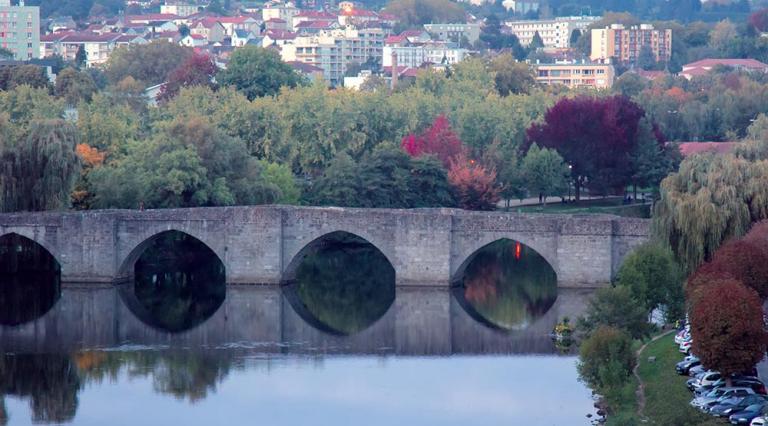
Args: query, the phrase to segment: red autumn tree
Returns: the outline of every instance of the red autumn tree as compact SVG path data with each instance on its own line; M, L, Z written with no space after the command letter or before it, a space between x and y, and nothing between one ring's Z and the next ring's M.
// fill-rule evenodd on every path
M161 90L157 100L164 101L168 101L178 94L181 88L195 86L206 86L213 87L213 80L218 70L217 66L213 62L210 56L203 54L199 54L195 53L179 66L168 74L167 81Z
M731 277L740 281L757 292L761 299L768 297L768 241L742 238L743 239L731 240L722 245L715 253L711 261L711 268L714 272L727 274Z
M473 160L468 160L462 154L449 161L448 181L452 188L455 197L460 207L469 210L494 210L500 198L500 189L496 183L496 171L487 169Z
M723 279L709 282L698 290L698 296L693 299L690 314L693 351L707 367L719 371L729 379L730 375L750 370L766 355L766 334L764 329L762 305L756 292L735 279Z
M764 8L756 11L749 16L748 21L749 26L753 28L758 32L766 32L768 29L768 8Z
M702 264L688 277L685 288L686 294L686 298L690 304L699 293L698 290L712 282L727 279L733 278L731 274L725 270L719 269L717 265L708 262Z
M599 98L582 96L575 98L563 98L547 111L544 122L533 124L527 131L526 149L535 142L539 147L554 148L571 167L571 175L575 188L576 199L580 200L580 190L586 184L599 192L624 188L631 178L633 171L632 153L637 145L638 126L645 113L639 106L624 96L618 96ZM659 132L655 130L654 135L661 146L663 141Z
M450 123L446 116L442 114L436 118L431 126L422 133L417 135L410 134L402 139L401 146L410 156L415 157L426 154L431 154L437 156L447 169L450 165L450 161L464 153L464 148L461 140L451 128Z

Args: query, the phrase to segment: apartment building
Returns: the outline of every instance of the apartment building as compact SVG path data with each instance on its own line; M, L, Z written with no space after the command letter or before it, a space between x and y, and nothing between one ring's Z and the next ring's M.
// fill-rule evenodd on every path
M530 44L537 31L544 43L544 47L553 48L566 48L571 47L570 42L573 31L577 30L582 31L586 31L587 27L599 19L598 17L586 16L581 17L559 17L554 19L544 20L529 20L509 21L505 22L506 27L514 34L516 35L522 45L526 46Z
M26 60L35 58L39 58L40 46L40 18L39 7L35 6L25 6L24 0L20 0L18 6L11 6L10 0L0 0L0 47L10 50L14 55L14 59L19 60Z
M322 69L325 80L332 85L341 85L348 66L353 63L361 64L372 58L381 58L385 35L384 29L378 28L363 28L359 29L345 28L318 32L317 34L297 36L292 41L281 46L281 56L284 62L300 62L313 65Z
M606 89L611 87L615 79L615 71L612 65L596 63L568 63L566 64L544 64L536 65L536 80L541 84L561 84L573 88L585 87L597 89Z
M440 64L451 65L462 61L468 56L469 52L467 49L459 48L456 43L441 41L432 41L428 42L422 43L385 44L383 51L382 66L392 68L395 56L398 67L417 68L425 64Z
M479 23L454 23L452 24L425 24L424 27L425 30L439 39L445 41L459 41L465 37L473 45L479 38L481 30Z
M86 32L77 32L71 31L50 34L43 37L40 47L40 52L41 56L46 57L57 55L61 56L67 61L75 61L78 50L82 47L86 54L86 66L89 67L105 63L108 59L110 54L120 45L125 36L117 33L106 33L102 34Z
M656 60L665 62L670 60L672 51L672 29L661 30L655 29L651 24L644 24L627 28L620 24L614 24L609 27L591 30L591 53L590 58L594 61L615 58L620 62L636 63L643 46L649 46Z

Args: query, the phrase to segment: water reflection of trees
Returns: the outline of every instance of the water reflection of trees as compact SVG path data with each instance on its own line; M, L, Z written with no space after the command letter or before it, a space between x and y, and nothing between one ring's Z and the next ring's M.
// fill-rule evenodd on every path
M53 307L60 295L60 274L58 262L43 247L31 240L16 234L8 234L0 238L0 325L19 325L39 318Z
M333 331L343 334L352 334L368 327L385 314L395 299L395 272L388 260L381 252L362 238L346 233L336 233L328 236L310 250L297 269L295 283L288 291L294 291L308 312L318 321Z
M74 421L78 405L78 393L88 383L117 382L123 373L132 378L151 377L154 390L158 393L168 395L194 403L207 397L211 392L215 392L218 384L224 380L232 369L235 355L229 351L214 351L201 353L185 351L146 351L126 352L84 351L73 355L59 354L8 354L0 357L0 425L7 424L10 417L6 410L3 395L30 398L32 421L42 423L62 423Z
M527 247L510 240L500 240L484 247L478 251L467 267L460 288L462 292L458 295L464 298L474 310L491 323L506 329L521 329L527 327L532 321L546 313L552 306L557 296L557 280L555 272L542 256Z
M137 315L156 327L173 332L184 331L199 325L213 315L223 302L226 294L226 278L223 264L213 251L198 240L180 232L170 231L157 237L136 262L135 271L134 294L146 315Z
M11 395L30 398L30 403L33 421L43 423L57 423L68 422L74 419L78 404L77 394L81 384L76 367L68 356L53 354L39 354L33 355L23 354L13 355L0 356L0 395ZM0 424L2 421L2 414L0 414Z

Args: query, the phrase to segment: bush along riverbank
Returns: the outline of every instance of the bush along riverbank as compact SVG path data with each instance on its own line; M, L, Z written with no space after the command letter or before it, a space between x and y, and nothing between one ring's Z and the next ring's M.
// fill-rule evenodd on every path
M581 379L599 396L597 403L601 413L605 413L605 419L597 419L609 425L626 425L639 424L637 395L638 383L634 370L637 365L638 350L657 330L648 320L654 310L662 310L668 322L675 321L683 315L684 300L681 271L670 250L662 245L652 242L637 248L623 263L612 286L598 290L587 308L585 316L577 320L577 334L580 340L578 371Z

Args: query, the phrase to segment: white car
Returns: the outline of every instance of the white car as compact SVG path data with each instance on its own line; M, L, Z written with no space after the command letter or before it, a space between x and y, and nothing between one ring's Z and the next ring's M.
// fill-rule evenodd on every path
M677 333L674 338L675 343L679 345L680 344L684 341L690 339L690 332L686 329L684 329Z
M692 340L687 340L689 341L683 341L679 346L679 351L682 353L689 354L691 350L692 346Z
M768 426L768 417L766 416L760 416L755 418L751 421L750 426Z

